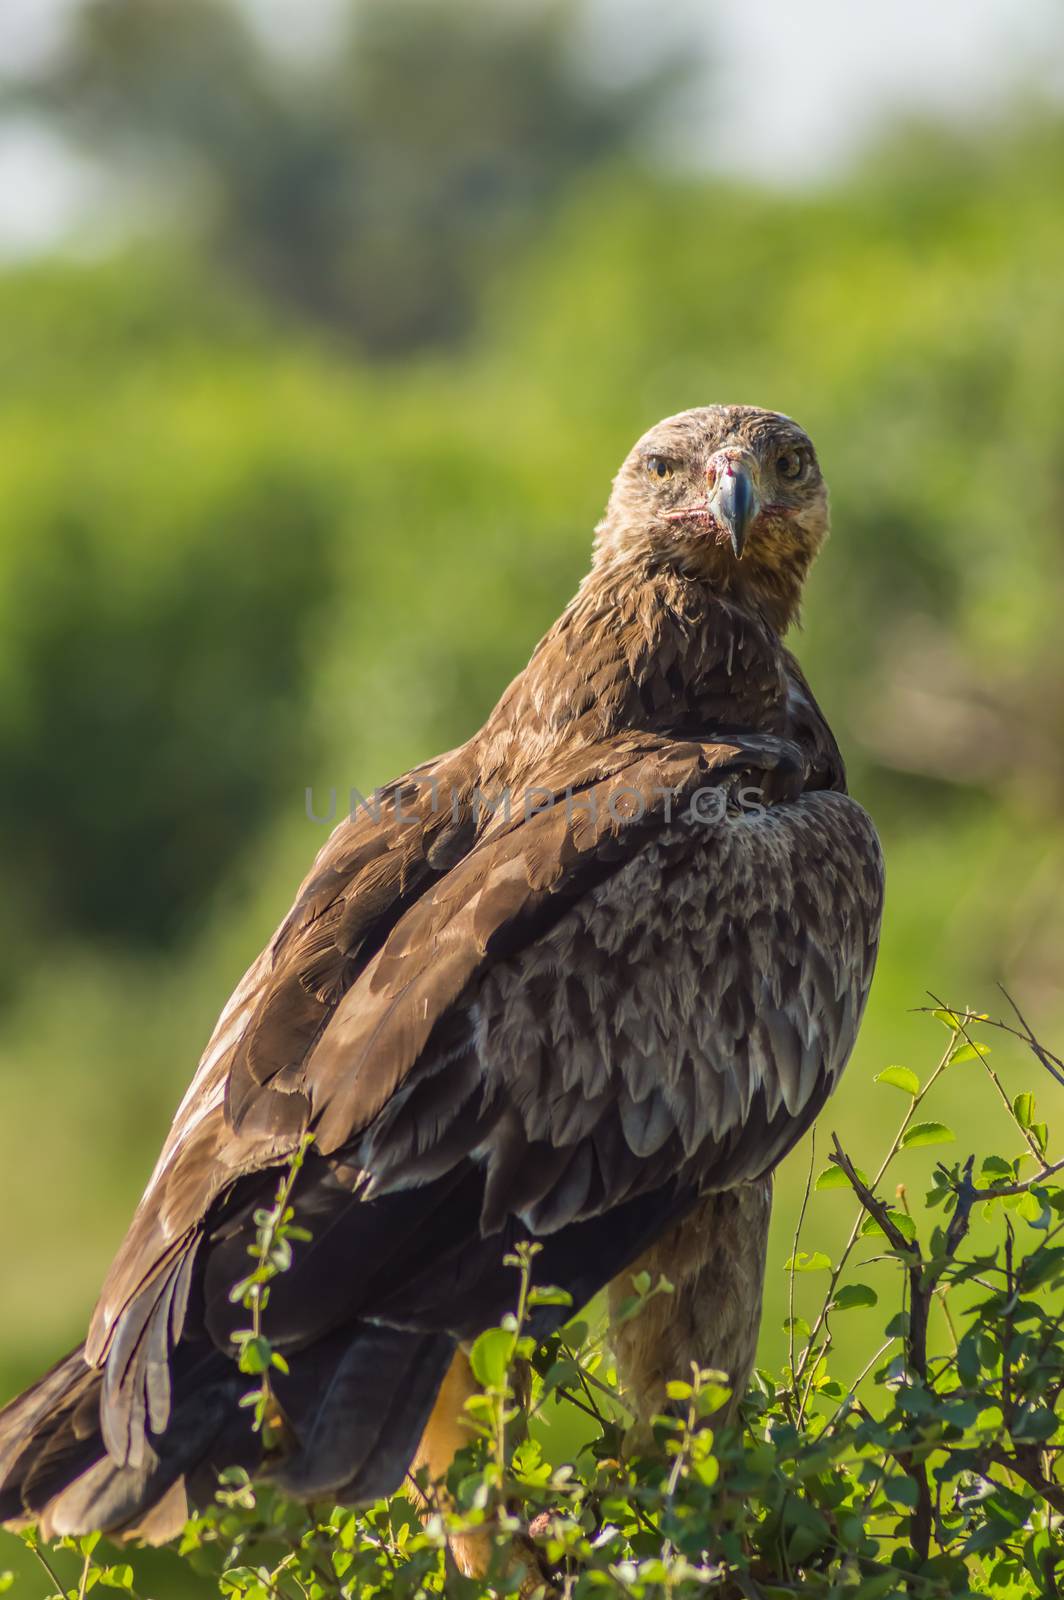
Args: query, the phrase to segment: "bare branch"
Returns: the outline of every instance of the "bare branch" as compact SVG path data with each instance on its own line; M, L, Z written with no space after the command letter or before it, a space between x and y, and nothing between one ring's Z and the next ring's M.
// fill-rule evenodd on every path
M918 1247L908 1240L891 1217L885 1203L878 1199L858 1175L851 1161L842 1148L836 1132L833 1136L833 1150L829 1158L832 1162L840 1167L867 1213L875 1219L894 1250L908 1254L914 1251L919 1255Z

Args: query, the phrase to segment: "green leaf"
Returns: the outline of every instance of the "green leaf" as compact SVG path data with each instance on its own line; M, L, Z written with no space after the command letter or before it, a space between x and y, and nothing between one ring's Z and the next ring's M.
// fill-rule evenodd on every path
M822 1252L799 1252L787 1259L784 1265L784 1270L793 1270L797 1272L806 1272L830 1270L831 1266L830 1258Z
M1060 1275L1064 1275L1064 1247L1047 1248L1043 1246L1030 1255L1022 1264L1020 1270L1020 1278L1025 1290L1038 1286Z
M978 1381L980 1373L980 1366L978 1350L974 1333L970 1330L960 1338L957 1350L957 1370L962 1384L971 1387Z
M666 1383L666 1394L669 1399L678 1401L689 1400L693 1392L692 1385L688 1382L680 1380L671 1380Z
M914 1097L919 1094L921 1085L917 1075L906 1067L898 1065L891 1065L875 1076L874 1081L896 1087Z
M878 1303L878 1296L870 1286L860 1283L842 1285L836 1292L833 1302L833 1310L845 1310L862 1307L872 1307Z
M247 1338L242 1344L238 1362L239 1370L249 1375L259 1375L267 1371L271 1364L272 1349L268 1340L261 1336Z
M895 1475L886 1479L883 1485L884 1494L892 1501L911 1509L916 1508L918 1497L918 1490L916 1482L909 1476Z
M579 1382L579 1367L575 1362L568 1360L559 1360L552 1363L543 1377L543 1394L550 1394L557 1386L570 1387Z
M1044 1191L1030 1190L1020 1197L1018 1211L1025 1221L1036 1227L1046 1227L1051 1219L1051 1213L1045 1199Z
M886 1597L895 1595L898 1591L898 1580L894 1571L888 1571L868 1578L861 1582L857 1588L846 1590L848 1600L885 1600Z
M101 1574L100 1582L103 1586L112 1588L129 1590L133 1588L134 1574L132 1566L127 1564L108 1567Z
M1026 1092L1017 1095L1014 1100L1012 1106L1013 1113L1020 1127L1024 1129L1030 1128L1034 1118L1035 1100L1033 1094Z
M282 1273L290 1269L292 1258L292 1249L286 1238L277 1238L268 1252L268 1263L275 1273Z
M1013 1440L1019 1442L1035 1442L1042 1443L1053 1436L1058 1426L1058 1419L1053 1411L1047 1407L1034 1407L1023 1414L1012 1424L1011 1435Z
M836 1164L832 1164L821 1172L816 1179L814 1187L818 1191L842 1189L850 1189L849 1181L841 1167ZM859 1168L855 1167L854 1171L860 1180L867 1185L869 1177Z
M830 1536L829 1525L817 1509L806 1501L791 1498L786 1503L783 1515L785 1527L790 1529L787 1545L787 1555L792 1561L801 1562L806 1560L826 1543Z
M706 1382L700 1386L697 1396L698 1411L701 1416L709 1415L720 1409L732 1395L731 1388L722 1383Z
M906 1212L895 1209L888 1209L888 1215L898 1229L910 1243L916 1239L916 1226L913 1220ZM883 1230L877 1220L872 1215L866 1215L860 1229L860 1235L864 1237L871 1236L883 1236Z
M955 1135L950 1128L940 1122L921 1122L910 1126L903 1137L900 1148L904 1149L955 1141Z
M949 1064L955 1065L982 1058L990 1053L991 1047L983 1043L965 1041L956 1047L950 1055Z
M569 1292L559 1287L551 1286L544 1286L531 1288L528 1295L528 1304L529 1308L548 1305L572 1306L573 1298Z
M500 1328L491 1328L480 1334L474 1342L470 1352L470 1363L479 1382L486 1387L500 1388L504 1385L513 1347L513 1335Z

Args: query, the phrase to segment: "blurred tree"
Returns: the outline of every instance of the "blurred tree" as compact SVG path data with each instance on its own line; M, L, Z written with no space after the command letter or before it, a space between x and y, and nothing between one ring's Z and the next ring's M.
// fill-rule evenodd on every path
M60 51L32 81L8 85L8 108L39 111L149 184L156 200L199 195L201 219L223 262L283 305L383 356L462 336L470 329L479 284L544 217L564 186L641 134L676 75L677 65L661 62L627 85L592 85L581 74L573 41L575 13L568 3L503 6L480 0L349 0L332 50L295 63L269 50L230 0L90 0L76 15ZM178 204L175 220L184 226L189 210Z
M145 516L134 532L145 544L170 539L171 551L141 570L100 533L109 516L123 513L112 484L61 484L42 511L43 546L16 551L8 576L21 694L0 697L0 726L6 781L0 789L0 861L12 911L22 888L22 925L144 949L165 946L194 924L279 803L300 793L298 763L308 758L304 641L323 589L327 509L320 491L291 463L262 460L253 479L215 485L212 504L194 503L195 532L182 525L189 510Z

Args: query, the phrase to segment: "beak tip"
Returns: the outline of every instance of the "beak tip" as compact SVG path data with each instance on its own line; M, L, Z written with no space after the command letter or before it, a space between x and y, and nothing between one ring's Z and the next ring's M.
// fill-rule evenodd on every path
M748 531L758 512L758 501L751 475L743 465L729 463L727 471L719 477L712 495L712 513L727 532L735 558L741 561L745 548Z

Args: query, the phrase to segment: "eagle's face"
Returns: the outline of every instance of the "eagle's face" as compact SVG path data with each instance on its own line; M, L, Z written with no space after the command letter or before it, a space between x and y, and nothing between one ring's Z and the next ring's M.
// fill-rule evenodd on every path
M705 578L727 590L736 587L779 593L781 585L798 589L828 530L828 495L811 441L797 424L781 414L750 407L711 407L689 410L658 423L637 442L619 471L598 536L599 551L606 556L645 555L674 565L688 576Z

